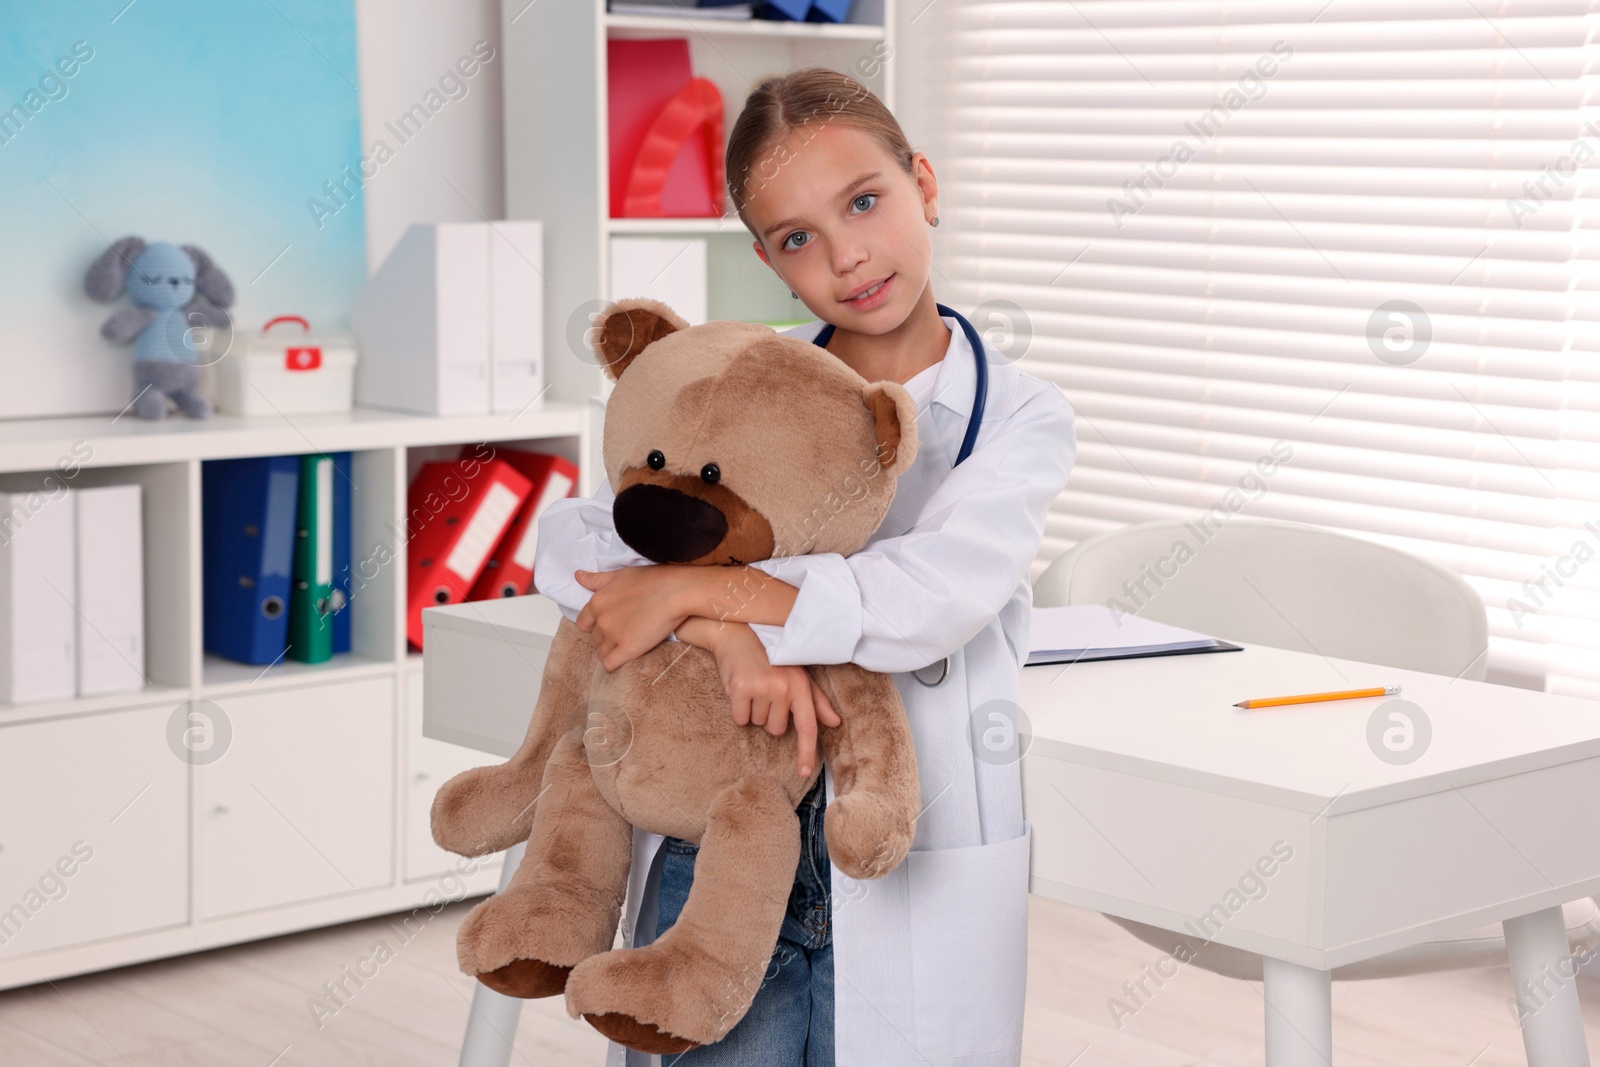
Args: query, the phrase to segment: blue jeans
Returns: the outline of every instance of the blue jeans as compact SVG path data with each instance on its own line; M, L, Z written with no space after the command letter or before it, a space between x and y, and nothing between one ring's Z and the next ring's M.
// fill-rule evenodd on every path
M825 775L821 775L796 810L802 836L797 872L772 959L746 1015L720 1041L679 1054L662 1056L663 1067L720 1067L724 1065L775 1067L834 1067L834 980L830 899L831 868L824 839ZM664 839L659 891L659 915L656 934L658 938L674 923L688 897L698 845L670 836Z

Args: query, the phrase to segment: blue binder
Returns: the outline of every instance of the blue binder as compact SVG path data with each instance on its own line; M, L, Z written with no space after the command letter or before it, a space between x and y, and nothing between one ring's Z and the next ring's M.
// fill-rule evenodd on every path
M334 462L333 497L333 564L334 584L332 618L332 652L336 655L351 650L350 608L353 596L351 568L351 513L352 501L351 452L345 451L330 454Z
M300 461L295 455L206 461L202 463L202 501L203 643L207 652L260 666L274 662L285 652Z

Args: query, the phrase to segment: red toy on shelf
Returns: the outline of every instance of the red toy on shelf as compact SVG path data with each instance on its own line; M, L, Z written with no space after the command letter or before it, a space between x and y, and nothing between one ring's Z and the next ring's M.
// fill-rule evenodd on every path
M722 217L725 203L724 146L724 101L713 82L693 76L687 39L608 40L608 135L611 218Z

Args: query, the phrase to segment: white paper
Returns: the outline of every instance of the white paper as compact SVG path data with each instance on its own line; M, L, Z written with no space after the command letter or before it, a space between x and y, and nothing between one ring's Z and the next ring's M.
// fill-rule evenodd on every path
M1113 610L1099 603L1055 607L1036 607L1032 609L1029 662L1039 662L1042 656L1054 659L1105 658L1109 655L1133 655L1219 647L1221 643L1208 635Z

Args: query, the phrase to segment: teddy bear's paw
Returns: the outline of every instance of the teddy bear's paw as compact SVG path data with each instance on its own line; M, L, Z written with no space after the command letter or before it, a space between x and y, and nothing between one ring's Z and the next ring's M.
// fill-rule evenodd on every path
M902 861L910 847L914 836L914 821L895 817L877 798L856 794L847 794L828 802L825 815L824 834L831 863L847 876L856 879L876 879L886 874Z
M582 961L609 948L616 932L616 912L607 913L603 903L569 895L541 880L496 894L468 912L456 934L456 958L463 973L480 977L485 985L510 997L548 997L565 989L567 973ZM543 992L511 992L513 988Z
M442 848L459 855L474 857L502 851L529 838L535 805L522 797L517 787L522 784L503 764L470 769L454 776L439 788L430 809L430 828L434 841Z
M563 992L572 967L547 961L532 943L538 939L529 934L539 926L537 918L500 895L477 905L463 922L457 934L457 955L462 971L475 977L486 986L507 996L530 999L552 996Z
M557 995L564 991L570 974L573 968L551 964L535 959L517 959L502 967L476 975L477 980L489 988L506 996L527 999L536 999Z
M670 1034L649 1023L642 1022L624 1013L585 1013L583 1017L602 1035L624 1046L647 1054L660 1055L676 1055L698 1047L699 1043Z
M765 973L763 965L751 965L746 981L690 944L665 937L643 948L610 950L583 961L574 970L566 985L566 1007L571 1018L583 1017L608 1038L641 1051L671 1053L719 1040L745 1015Z

